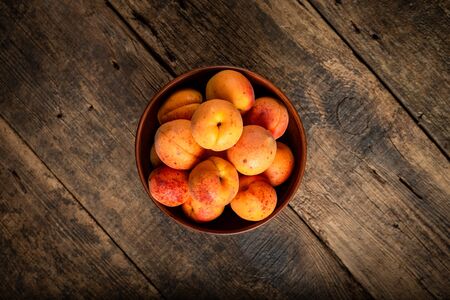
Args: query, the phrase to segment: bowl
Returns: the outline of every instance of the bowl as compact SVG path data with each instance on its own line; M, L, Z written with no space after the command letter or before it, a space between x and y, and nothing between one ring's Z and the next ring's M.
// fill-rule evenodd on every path
M147 193L157 207L166 215L180 224L197 231L218 234L235 234L245 232L256 228L270 221L286 207L298 189L305 171L306 159L306 138L303 126L297 111L289 99L272 83L258 74L242 68L227 66L211 66L192 70L172 80L153 96L143 113L139 122L136 135L135 148L136 164L140 179ZM277 139L290 147L295 158L295 164L291 175L287 181L276 188L278 200L276 207L272 214L263 220L256 222L247 221L237 216L228 205L222 215L214 221L203 223L197 223L186 217L183 213L181 207L167 207L154 200L149 191L148 178L153 168L150 162L150 152L156 131L159 126L157 115L158 110L171 93L180 88L189 87L195 88L204 94L207 81L218 72L226 69L238 71L247 77L253 86L256 98L263 96L271 96L278 99L286 106L289 116L289 125L284 135Z

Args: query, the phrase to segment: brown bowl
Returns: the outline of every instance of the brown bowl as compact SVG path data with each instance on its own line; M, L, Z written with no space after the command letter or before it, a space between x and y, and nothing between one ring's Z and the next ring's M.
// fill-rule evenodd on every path
M275 217L291 200L298 189L304 173L306 161L306 139L303 125L295 108L288 98L268 80L257 74L245 69L226 66L212 66L193 70L176 78L163 87L150 101L140 119L136 135L135 151L137 168L142 183L149 196L153 201L164 213L177 222L187 227L198 231L219 234L232 234L245 232L260 226ZM183 87L192 87L204 93L207 81L216 73L226 69L235 70L245 75L253 85L256 98L263 96L271 96L282 101L288 110L289 116L289 124L285 134L278 140L290 146L295 158L295 166L289 179L276 189L278 200L277 205L273 213L263 220L256 222L246 221L237 216L228 205L222 215L216 220L206 223L196 223L185 216L180 207L167 207L154 200L149 191L148 178L153 168L150 162L150 150L153 143L155 134L159 124L156 117L158 110L162 104L173 91Z

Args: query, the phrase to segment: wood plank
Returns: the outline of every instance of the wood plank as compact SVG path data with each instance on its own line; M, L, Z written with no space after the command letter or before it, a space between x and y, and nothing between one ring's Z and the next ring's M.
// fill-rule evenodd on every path
M59 298L68 297L99 298L106 296L132 298L160 298L159 293L129 260L64 187L4 121L0 117L0 194L0 279L0 294L3 299L32 298Z
M0 20L1 27L7 29L8 34L1 43L0 62L0 87L3 92L0 104L0 113L31 146L36 153L93 216L161 292L166 298L261 298L280 299L306 297L325 298L368 298L366 294L292 210L287 210L272 222L257 230L238 236L216 236L191 232L169 220L151 203L140 184L134 162L134 132L139 116L153 93L171 78L148 53L111 10L102 2L87 1L64 4L57 2L41 4L37 1L25 1L18 16L15 2L1 4L4 15Z
M450 151L450 64L449 60L450 46L449 40L450 32L450 24L449 20L450 2L446 1L422 1L418 0L404 1L372 1L368 0L358 1L335 1L311 0L313 4L330 23L333 27L351 46L391 90L411 114L419 125L425 129L441 148L448 158Z
M448 161L392 96L312 8L308 3L289 1L177 1L173 2L155 1L148 3L129 0L112 2L115 8L171 68L178 74L201 65L227 64L247 67L274 81L294 102L306 126L309 146L306 176L299 193L291 205L308 224L325 242L369 292L376 298L445 298L449 296L449 214L450 183Z

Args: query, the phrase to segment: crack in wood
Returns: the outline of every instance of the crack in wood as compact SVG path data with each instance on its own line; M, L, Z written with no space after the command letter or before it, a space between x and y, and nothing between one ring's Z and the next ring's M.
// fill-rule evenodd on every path
M390 142L396 151L405 161L409 161L400 151L392 140L390 135L388 133L387 137Z
M398 176L399 181L405 186L415 195L420 199L423 200L423 196L418 193L402 176Z
M158 32L151 23L148 18L147 18L143 15L139 13L134 10L132 10L132 14L134 19L139 22L142 26L147 27L150 31L155 37L157 39L164 49L165 53L167 57L171 62L175 62L176 60L176 55L164 44L162 40L159 36Z
M378 173L375 169L371 169L371 172L374 178L379 182L384 185L387 181L379 174Z
M145 16L134 10L132 10L132 14L134 19L139 22L142 26L147 27L148 27L153 35L158 38L158 33L156 29L152 26L150 22Z
M357 34L361 33L361 31L357 25L352 21L350 21L355 33Z
M297 1L297 3L301 6L307 11L309 12L309 10L302 1L298 0Z
M21 191L25 194L28 192L21 178L18 174L14 169L8 169L17 183Z

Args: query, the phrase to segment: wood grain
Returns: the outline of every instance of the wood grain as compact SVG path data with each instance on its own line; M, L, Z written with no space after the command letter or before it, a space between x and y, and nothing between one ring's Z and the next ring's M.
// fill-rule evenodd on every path
M275 82L295 103L304 122L309 140L308 165L303 185L292 206L314 231L332 249L342 262L375 298L449 298L449 243L448 226L450 187L448 161L379 81L357 58L308 3L289 1L173 1L154 1L150 3L130 1L111 1L116 10L139 34L174 73L181 73L198 66L220 64L228 64L250 68Z
M0 117L0 204L0 278L0 297L5 299L20 298L61 298L72 296L87 298L160 298L159 293L127 258L56 178L4 121Z
M446 1L423 1L419 0L405 1L372 1L368 0L358 1L335 1L313 0L311 2L339 33L392 91L401 102L409 111L419 125L425 129L441 148L448 158L450 151L450 63L448 58L450 51L450 24L449 19L450 3Z
M150 201L140 184L134 164L134 132L139 117L152 94L171 78L150 55L113 12L102 2L87 1L66 3L54 2L42 4L37 1L17 2L2 2L0 24L7 32L1 43L0 60L1 114L31 147L72 194L77 198L166 298L234 299L253 298L263 299L310 298L367 298L368 294L362 289L292 210L287 210L268 225L247 234L221 237L190 232L165 217Z

